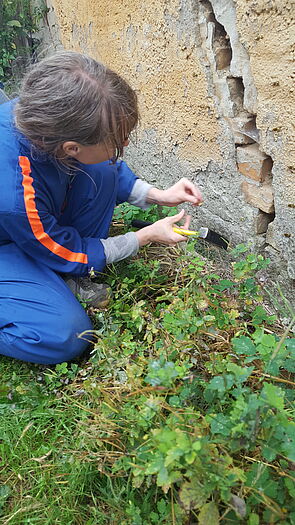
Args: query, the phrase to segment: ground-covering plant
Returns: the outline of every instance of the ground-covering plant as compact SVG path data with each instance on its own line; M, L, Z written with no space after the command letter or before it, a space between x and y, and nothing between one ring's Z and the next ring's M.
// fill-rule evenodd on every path
M295 339L292 335L293 317L288 326L282 327L274 314L266 309L255 273L266 268L267 261L239 246L227 261L232 270L221 276L211 260L198 253L199 243L190 241L183 251L178 248L147 247L136 259L116 265L102 278L113 287L114 298L108 310L91 312L95 327L95 343L88 360L46 368L2 361L4 375L1 393L1 454L0 523L81 524L120 524L124 525L185 524L295 524L295 446L294 399ZM156 209L148 217L156 221Z

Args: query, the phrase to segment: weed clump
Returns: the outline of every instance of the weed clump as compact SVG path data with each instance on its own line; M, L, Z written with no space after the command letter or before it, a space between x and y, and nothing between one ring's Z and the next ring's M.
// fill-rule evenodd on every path
M232 263L232 276L220 277L211 261L197 253L198 243L190 242L182 252L177 248L147 247L136 259L115 265L103 278L112 286L114 298L108 310L93 312L95 343L88 360L77 364L64 364L39 372L38 395L42 400L43 413L51 419L52 431L43 432L43 453L33 455L51 474L42 488L31 462L29 470L19 466L20 477L26 479L26 493L39 508L35 513L49 512L45 492L53 481L64 482L64 494L58 492L62 505L60 515L50 513L52 522L36 518L35 523L86 524L119 522L124 525L181 524L210 524L244 523L255 525L270 523L295 524L295 484L294 403L295 339L290 336L294 315L287 329L281 326L276 316L265 308L261 289L254 274L268 264L261 256L245 253L241 246L235 252L242 259ZM13 472L7 478L2 471L6 517L17 510L20 479ZM14 417L24 417L32 398L24 385L12 397ZM14 438L24 444L40 426L35 398L31 425L22 436ZM59 445L52 443L51 433L56 437L56 428L60 434ZM21 523L29 523L29 511L23 511ZM28 396L23 405L19 399ZM70 500L73 513L69 514Z

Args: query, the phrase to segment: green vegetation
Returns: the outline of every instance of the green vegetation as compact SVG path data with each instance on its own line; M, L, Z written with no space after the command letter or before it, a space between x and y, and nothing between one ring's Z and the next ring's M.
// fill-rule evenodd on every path
M39 44L38 40L34 38L34 34L38 31L40 21L44 16L48 10L44 1L41 0L33 5L31 0L1 0L0 17L0 81L7 83L13 79L14 75L13 67L17 59L19 60L18 69L22 68L27 63L31 60Z
M293 317L288 327L283 328L275 316L266 310L254 273L266 267L267 261L238 247L232 255L237 258L223 276L210 259L196 252L202 242L189 241L183 252L178 248L147 247L136 259L115 265L103 278L113 287L114 299L108 310L91 312L95 325L96 344L89 357L79 362L48 367L24 364L1 358L0 517L0 524L80 525L117 524L125 525L182 524L295 524L295 438L294 405L295 339L292 335ZM125 207L123 213L131 218L134 213ZM154 210L148 218L157 219Z

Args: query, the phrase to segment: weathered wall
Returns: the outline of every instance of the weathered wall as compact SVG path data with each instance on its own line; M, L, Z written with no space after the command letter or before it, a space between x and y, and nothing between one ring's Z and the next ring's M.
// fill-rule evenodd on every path
M163 188L184 175L196 181L203 191L206 204L195 213L195 226L207 224L235 243L252 239L256 247L267 251L283 272L283 260L287 264L289 281L294 284L295 274L295 201L294 148L292 122L294 110L294 88L292 84L292 0L170 0L164 3L159 0L131 1L121 0L90 2L86 0L52 0L60 28L63 47L87 52L106 63L125 77L138 92L141 112L141 124L137 136L137 144L128 148L127 158L130 165L139 175Z

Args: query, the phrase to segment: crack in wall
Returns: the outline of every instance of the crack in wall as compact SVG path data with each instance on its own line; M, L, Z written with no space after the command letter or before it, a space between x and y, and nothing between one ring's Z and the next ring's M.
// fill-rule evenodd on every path
M228 23L228 33L222 22L225 18L224 12L221 8L222 17L217 11L220 6L217 0L200 0L199 21L203 47L211 70L213 84L218 101L219 116L225 119L230 126L234 140L237 168L242 176L241 188L247 203L258 209L255 228L255 235L266 234L269 226L275 219L274 196L272 181L272 173L273 159L261 149L259 131L256 124L256 114L253 110L256 105L256 95L253 101L253 95L256 91L251 75L237 74L250 70L248 55L238 40L238 35L233 18L235 14L233 4L230 14L231 18Z

